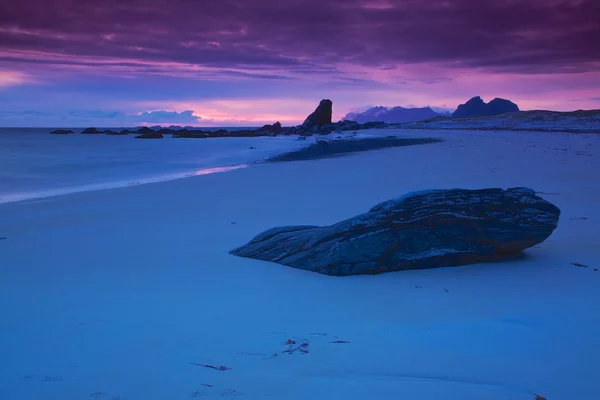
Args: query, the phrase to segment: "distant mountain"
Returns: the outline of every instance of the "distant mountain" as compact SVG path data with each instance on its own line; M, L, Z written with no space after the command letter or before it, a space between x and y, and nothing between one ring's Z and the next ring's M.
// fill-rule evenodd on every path
M600 133L600 110L580 110L568 112L563 112L540 110L530 110L485 116L467 117L441 117L424 121L407 123L400 126L404 129L427 129L492 130L531 131L587 133Z
M456 110L452 115L454 117L466 117L487 116L510 112L518 112L519 108L516 104L508 100L499 98L495 98L488 103L485 103L480 96L476 96L467 101L465 104L460 104Z
M398 106L391 108L381 106L377 106L368 109L363 112L352 112L347 114L342 120L352 120L362 124L368 122L381 121L387 123L402 123L419 121L443 115L434 111L430 107L416 108L406 108Z

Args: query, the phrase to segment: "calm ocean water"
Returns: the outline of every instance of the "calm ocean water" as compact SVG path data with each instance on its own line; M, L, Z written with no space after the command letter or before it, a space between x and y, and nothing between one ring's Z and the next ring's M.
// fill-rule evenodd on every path
M174 139L167 135L161 140L137 140L132 136L82 135L78 134L82 129L72 129L77 133L72 135L49 135L51 129L37 128L0 128L0 203L23 199L109 187L120 187L147 181L174 179L178 177L205 173L207 169L243 164L263 159L269 156L300 147L302 142L294 142L294 137L258 138L184 139Z

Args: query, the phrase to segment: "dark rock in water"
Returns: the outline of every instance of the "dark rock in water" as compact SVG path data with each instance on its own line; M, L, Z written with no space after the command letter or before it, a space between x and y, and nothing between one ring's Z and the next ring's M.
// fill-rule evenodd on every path
M520 110L515 103L505 99L496 98L486 104L479 96L476 96L467 101L465 104L460 104L457 109L453 114L454 117L471 117L493 115L508 112L516 112Z
M138 136L135 136L136 139L158 139L163 138L163 135L160 133L152 131L153 132L147 133L145 133Z
M155 131L164 135L170 134L172 135L178 133L178 131L168 128L161 128Z
M279 263L291 267L337 276L364 274L375 274L394 271L455 266L514 258L524 250L542 242L552 234L559 221L560 211L556 206L538 196L530 188L512 188L506 190L494 189L468 190L464 189L434 190L411 193L375 206L365 213L327 227L309 226L293 226L274 228L261 233L245 245L231 251L234 255Z
M155 131L154 130L147 127L142 127L135 132L138 134L146 134L155 133Z
M129 134L134 133L129 130L125 129L126 130L122 130L120 133L124 135L125 135Z
M330 141L319 139L316 143L298 150L278 155L267 159L266 162L296 161L311 160L334 157L352 153L386 148L406 146L435 143L442 141L434 138L401 138L393 137L391 138L373 138L342 140L334 140Z
M54 130L49 133L51 134L62 135L67 134L71 134L75 133L71 130L57 129L59 130Z
M277 122L272 125L265 125L257 130L259 132L263 135L265 135L268 133L276 133L276 134L280 133L284 130L283 129L280 122Z
M306 139L306 137L304 136L300 136L295 140L298 141L305 141Z
M307 127L320 126L324 125L331 124L332 120L332 101L328 99L322 99L319 104L315 111L308 116L302 125Z
M204 132L200 130L191 130L183 129L178 131L173 131L172 136L174 138L197 138L202 139L210 137L208 132Z
M80 133L82 134L102 134L103 132L98 130L95 128L87 128Z
M117 132L109 130L107 130L103 132L105 135L116 136L125 136L129 133L125 131Z

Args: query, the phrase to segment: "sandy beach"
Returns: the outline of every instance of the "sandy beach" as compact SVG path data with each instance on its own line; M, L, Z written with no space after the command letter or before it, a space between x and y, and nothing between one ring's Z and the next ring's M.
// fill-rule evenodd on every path
M386 149L321 160L259 164L227 172L123 188L85 192L0 205L0 355L0 398L8 400L49 399L74 400L183 400L199 398L282 399L390 399L533 400L538 396L549 400L600 399L599 362L600 302L600 165L600 135L585 134L453 131L386 130L366 134L444 138L444 142ZM530 186L562 210L559 226L550 238L515 261L367 276L331 277L229 255L229 251L266 229L280 225L330 224L363 212L378 203L414 190L438 188L473 188ZM288 339L298 343L307 340L309 352L284 353ZM219 370L196 364L231 368Z

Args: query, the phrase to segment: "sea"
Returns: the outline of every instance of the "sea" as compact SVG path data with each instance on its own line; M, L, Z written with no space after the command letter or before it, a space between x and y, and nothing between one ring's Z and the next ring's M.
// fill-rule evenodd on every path
M168 134L163 139L147 140L134 139L134 134L125 136L91 135L81 135L82 128L73 128L74 134L66 135L49 135L54 128L0 128L0 203L34 199L84 191L113 188L182 178L210 173L223 172L238 168L243 168L272 156L306 146L305 142L295 141L295 137L224 138L200 139L174 139ZM213 127L197 129L210 130L224 129L233 130L250 128L224 128ZM125 128L97 128L102 130L109 129L117 131Z

